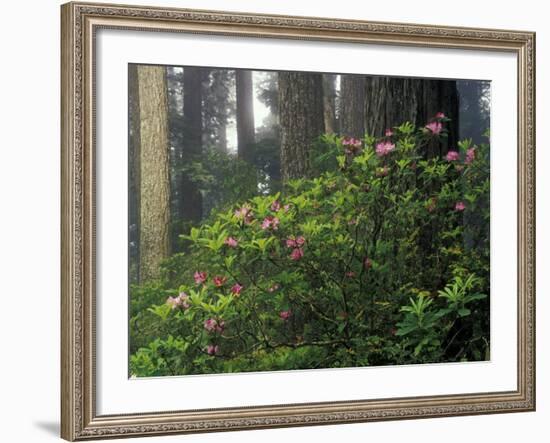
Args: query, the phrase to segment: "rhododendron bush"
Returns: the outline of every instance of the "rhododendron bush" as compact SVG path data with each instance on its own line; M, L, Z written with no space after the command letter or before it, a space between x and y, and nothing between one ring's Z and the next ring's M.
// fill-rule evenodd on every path
M133 288L131 373L141 376L382 365L483 360L489 357L489 146L465 140L440 155L427 155L445 134L445 116L439 115L420 129L408 123L387 130L382 138L349 139L326 134L316 144L313 178L290 181L280 193L257 196L212 213L211 217L184 237L188 248L165 263L165 277L160 281Z

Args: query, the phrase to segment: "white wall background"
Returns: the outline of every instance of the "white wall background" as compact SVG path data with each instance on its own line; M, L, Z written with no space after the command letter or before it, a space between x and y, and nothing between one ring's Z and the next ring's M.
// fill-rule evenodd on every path
M56 442L59 426L59 113L59 0L28 0L3 4L0 31L0 407L0 440L8 442ZM538 310L537 342L538 346L538 412L530 413L316 427L155 438L141 441L234 442L329 441L437 442L491 441L508 442L522 441L545 442L550 416L550 356L548 352L550 337L550 324L545 317L550 311L550 302L546 295L550 287L550 273L544 271L550 261L550 232L543 228L550 224L550 205L546 192L550 185L550 174L544 172L550 162L550 152L544 142L545 122L550 120L550 86L545 80L550 78L550 32L545 2L528 0L508 5L501 1L464 0L452 3L429 0L391 0L366 3L355 0L264 0L260 2L240 0L126 0L131 3L209 9L349 18L356 19L531 30L537 32L537 64L538 150L537 154L538 224Z

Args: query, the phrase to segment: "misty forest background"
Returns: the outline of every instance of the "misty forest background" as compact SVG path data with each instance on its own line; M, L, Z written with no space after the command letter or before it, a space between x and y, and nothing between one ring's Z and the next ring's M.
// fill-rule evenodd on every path
M129 204L130 376L152 376L487 360L489 356L489 242L490 84L486 82L298 72L278 72L192 67L129 65Z

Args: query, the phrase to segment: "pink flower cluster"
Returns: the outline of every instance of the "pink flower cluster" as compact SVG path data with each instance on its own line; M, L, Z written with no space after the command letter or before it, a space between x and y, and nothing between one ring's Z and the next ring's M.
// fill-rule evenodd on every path
M464 202L462 201L457 201L455 205L455 211L461 212L465 210L466 208L466 206Z
M219 347L220 346L211 344L207 346L206 351L208 355L215 355L219 353Z
M392 130L388 128L388 129L385 130L385 136L388 137L394 136L392 135L394 134Z
M442 132L443 126L441 122L439 121L434 121L429 123L424 127L427 129L434 135L438 135Z
M196 284L202 284L206 281L207 277L207 276L206 272L202 272L196 271L194 274L194 279Z
M279 225L280 221L278 217L271 216L267 216L263 221L261 225L262 230L266 230L270 229L273 230L277 230Z
M395 148L395 144L389 141L380 141L376 146L376 154L380 157L386 156L387 155L391 153Z
M359 153L361 149L362 142L358 139L350 137L346 137L342 140L342 144L345 148L345 153L350 155Z
M275 200L271 205L271 210L275 212L279 211L281 208L281 203L277 200Z
M238 242L235 238L230 236L225 239L224 244L231 248L235 248L238 246Z
M290 237L286 239L286 246L289 248L302 247L305 243L305 239L303 236L299 236L295 238L294 237Z
M223 333L223 332L225 328L225 322L222 320L217 320L213 318L210 318L204 321L204 328L207 332L212 333L219 333L219 334Z
M184 292L180 292L178 296L174 297L170 296L166 301L167 304L171 306L172 309L175 309L179 307L186 310L190 307L189 298L189 296Z
M449 150L445 158L446 160L450 162L454 161L458 161L460 157L458 152L454 150Z
M245 205L240 208L236 209L234 214L237 219L241 220L246 224L251 224L253 220L253 214L250 207L246 205Z
M474 161L475 157L475 152L476 148L474 147L467 149L465 161L466 164L470 164Z
M227 277L217 276L216 275L213 279L213 282L216 287L222 287L225 283L227 281Z
M285 311L280 311L279 316L283 321L287 321L291 317L292 313L290 309Z
M290 255L290 258L295 261L299 261L304 255L303 246L305 243L305 239L302 235L297 237L291 237L287 238L285 243L288 248L293 248L293 249Z
M235 283L231 288L230 292L236 296L239 296L243 288L243 286L238 283Z

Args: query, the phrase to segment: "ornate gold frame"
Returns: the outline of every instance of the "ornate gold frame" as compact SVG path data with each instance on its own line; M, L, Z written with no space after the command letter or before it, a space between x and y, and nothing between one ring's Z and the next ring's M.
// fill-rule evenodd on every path
M98 4L68 3L61 7L62 138L62 235L61 424L61 436L70 441L100 438L310 425L522 411L533 411L535 407L535 34L530 32L478 29L311 18ZM95 409L94 329L95 261L94 81L94 33L99 28L199 33L344 42L361 42L446 48L462 48L513 52L518 58L518 340L518 382L516 391L457 395L301 404L106 416L97 416Z

